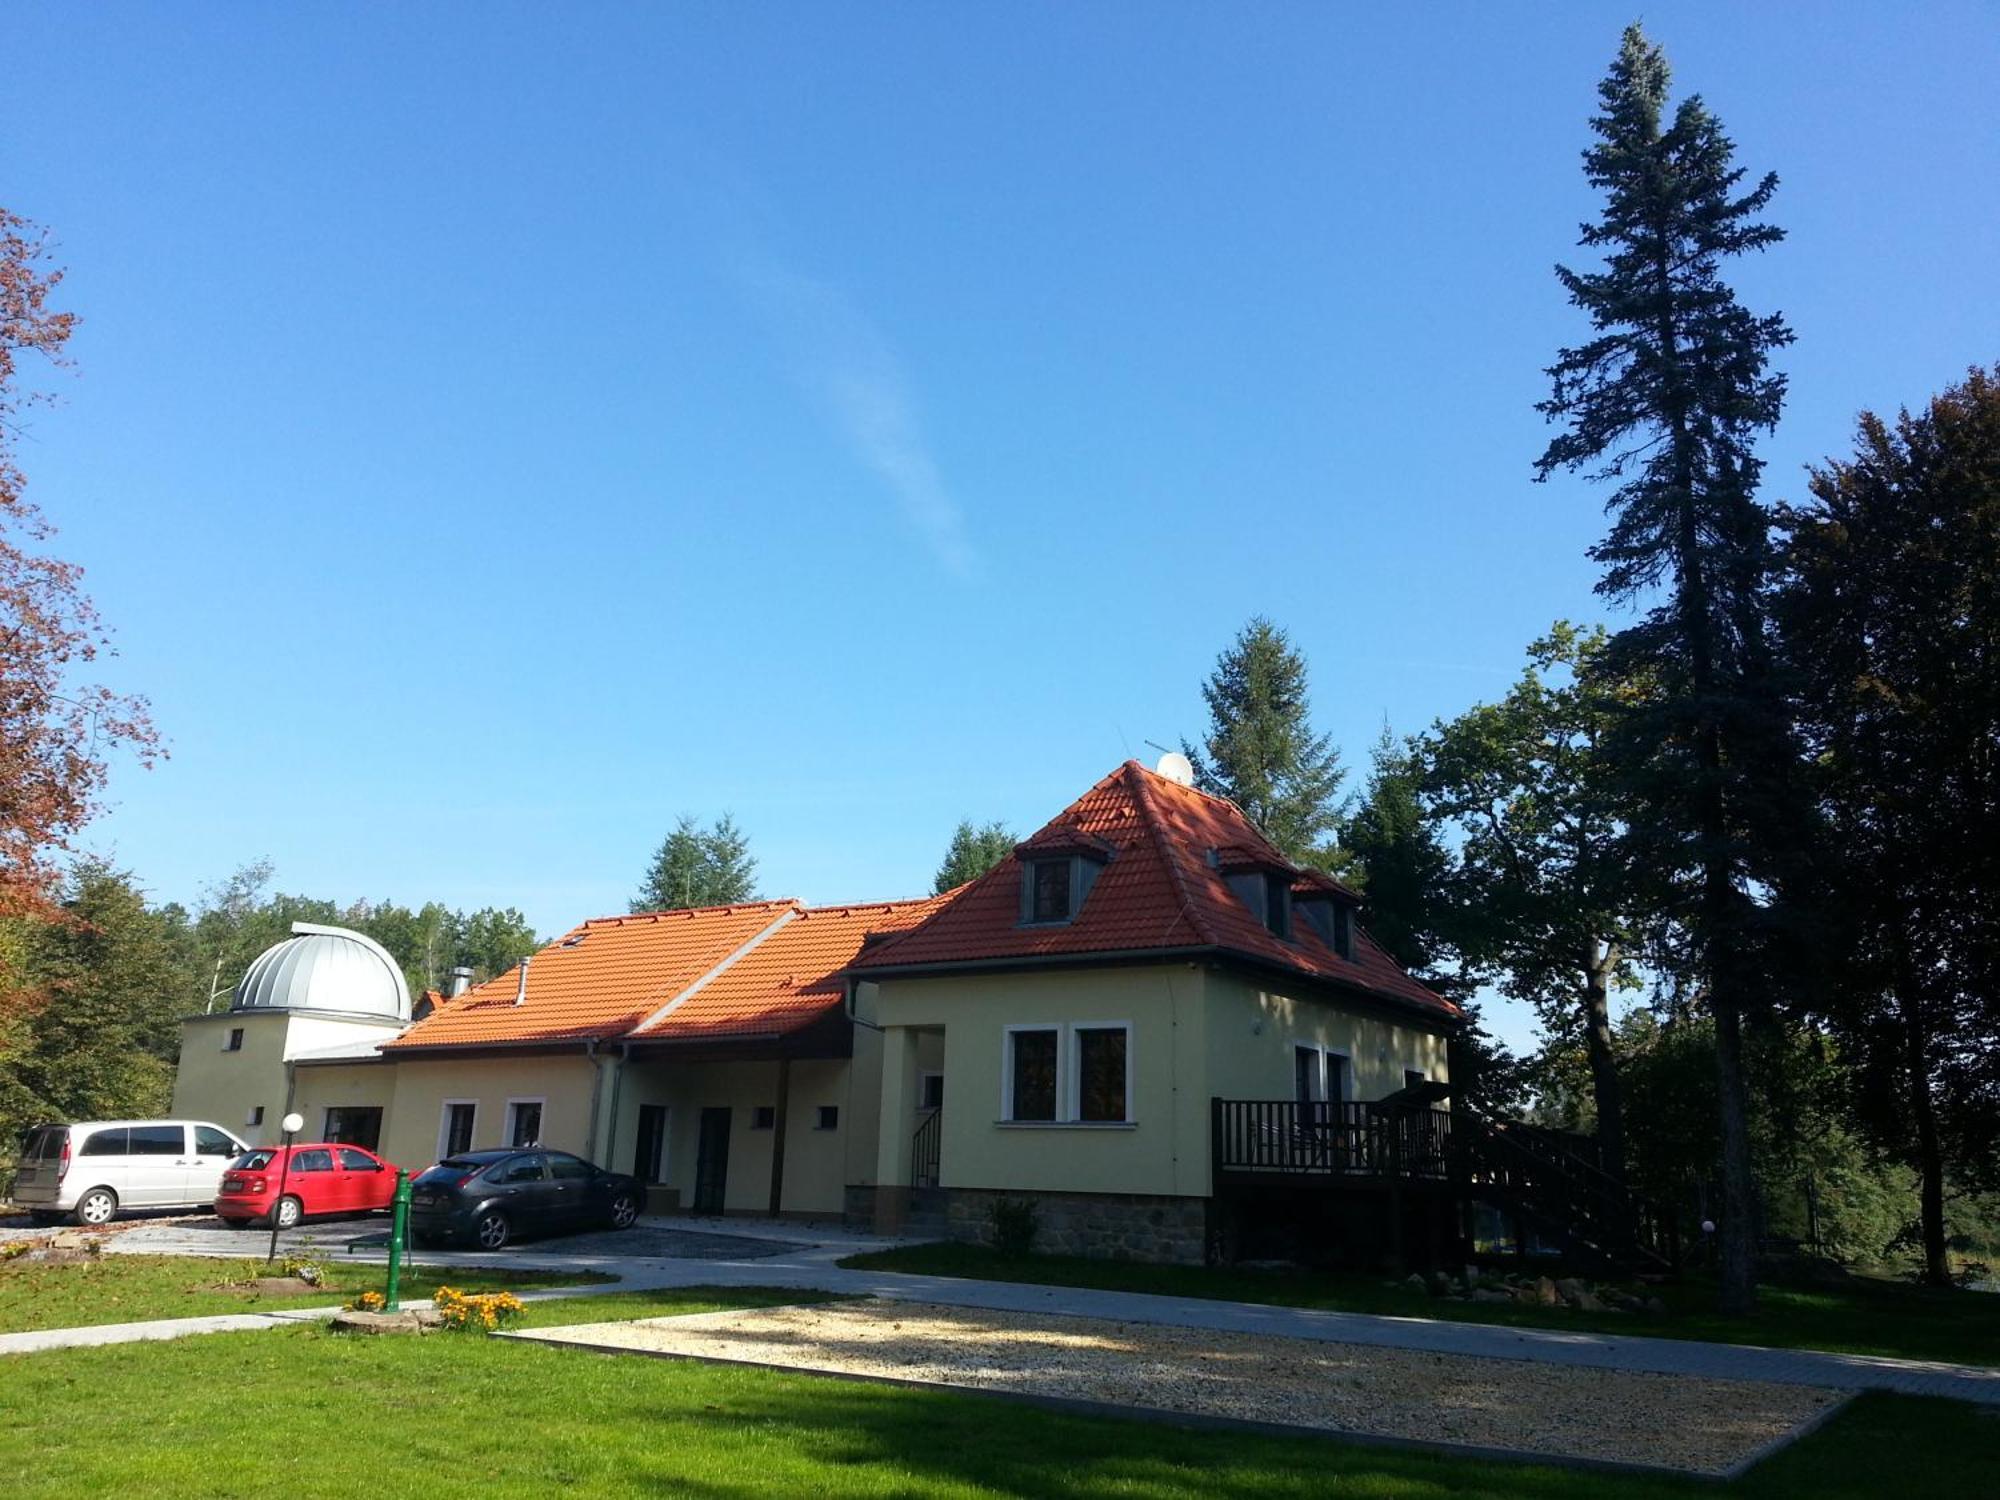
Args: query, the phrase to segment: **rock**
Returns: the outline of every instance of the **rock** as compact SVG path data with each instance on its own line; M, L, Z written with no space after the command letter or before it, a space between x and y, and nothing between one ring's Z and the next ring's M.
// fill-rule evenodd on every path
M442 1326L442 1319L436 1312L425 1310L406 1310L391 1314L354 1310L342 1310L331 1319L328 1326L332 1331L373 1334L392 1333L424 1333Z
M1299 1270L1297 1262L1285 1259L1256 1259L1236 1262L1239 1269L1262 1272L1290 1272Z
M1651 1314L1665 1314L1667 1309L1663 1301L1657 1297L1649 1296L1643 1299L1641 1306L1645 1312Z
M1587 1289L1580 1289L1570 1301L1570 1305L1579 1310L1589 1312L1601 1312L1607 1310L1607 1304Z
M1512 1303L1515 1299L1509 1292L1495 1288L1480 1287L1473 1290L1470 1294L1471 1301L1483 1303L1505 1304Z
M1565 1302L1574 1305L1577 1298L1589 1291L1586 1283L1577 1278L1560 1278L1553 1283L1559 1297Z
M87 1250L91 1237L78 1230L64 1230L51 1235L46 1243L48 1248L58 1250Z
M1446 1273L1438 1271L1432 1273L1428 1279L1428 1289L1431 1295L1442 1298L1450 1296L1454 1290L1453 1282Z
M1559 1306L1560 1300L1555 1284L1550 1278L1544 1276L1537 1279L1533 1287L1534 1302L1543 1307Z
M1429 1294L1429 1284L1421 1273L1413 1273L1401 1283L1405 1289L1411 1290L1424 1294Z

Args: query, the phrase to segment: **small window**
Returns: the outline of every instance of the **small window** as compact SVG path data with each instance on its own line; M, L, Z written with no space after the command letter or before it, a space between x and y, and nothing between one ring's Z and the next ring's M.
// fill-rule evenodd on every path
M517 1100L508 1102L509 1128L506 1142L516 1148L540 1144L542 1128L542 1100Z
M1281 939L1290 938L1290 876L1268 873L1265 878L1265 900L1264 921L1268 930Z
M246 1126L262 1126L264 1119L265 1107L261 1105L251 1107L246 1122Z
M939 1109L942 1105L944 1090L944 1078L942 1073L924 1073L921 1078L920 1107L931 1110Z
M776 1109L773 1105L754 1106L751 1128L757 1130L767 1130L775 1128Z
M1351 908L1344 905L1336 905L1333 915L1333 948L1338 956L1348 959L1353 957L1353 914Z
M290 1159L289 1173L294 1174L328 1172L333 1170L332 1154L328 1149L315 1148L296 1151Z
M129 1154L128 1145L129 1129L122 1127L94 1131L85 1139L78 1152L79 1156L124 1156Z
M1129 1120L1127 1090L1128 1079L1129 1035L1126 1026L1108 1027L1079 1026L1076 1030L1077 1119L1084 1122L1121 1123Z
M816 1129L830 1131L838 1128L839 1111L837 1106L829 1105L820 1105L817 1109Z
M383 1112L382 1107L327 1107L324 1117L323 1138L329 1142L356 1145L372 1151L379 1147Z
M1069 858L1034 860L1030 867L1031 888L1030 905L1030 921L1037 923L1062 923L1070 920L1072 913L1071 901L1072 867Z
M178 1125L134 1126L130 1132L129 1155L184 1156L186 1152L186 1136L184 1127Z
M1005 1118L1014 1121L1054 1121L1057 1117L1058 1030L1051 1028L1013 1029L1007 1033L1008 1045L1007 1073L1008 1095Z
M439 1152L440 1158L456 1155L472 1149L476 1104L471 1101L447 1101L443 1106Z
M233 1052L242 1050L244 1035L244 1028L231 1028L228 1032L227 1039L223 1050Z

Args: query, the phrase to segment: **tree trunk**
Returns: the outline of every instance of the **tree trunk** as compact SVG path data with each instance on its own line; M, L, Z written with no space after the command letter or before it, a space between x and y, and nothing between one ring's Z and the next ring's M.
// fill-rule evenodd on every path
M1917 1164L1920 1177L1920 1219L1924 1256L1924 1283L1946 1288L1952 1284L1947 1251L1943 1199L1943 1156L1932 1088L1927 1043L1920 1006L1909 987L1913 982L1905 964L1899 964L1899 1008L1904 1038L1905 1066L1913 1118L1916 1128Z
M1615 946L1594 942L1585 967L1584 1003L1587 1052L1597 1113L1597 1136L1601 1167L1621 1182L1625 1175L1625 1139L1622 1116L1622 1089L1613 1046L1608 1004L1609 979L1619 960Z

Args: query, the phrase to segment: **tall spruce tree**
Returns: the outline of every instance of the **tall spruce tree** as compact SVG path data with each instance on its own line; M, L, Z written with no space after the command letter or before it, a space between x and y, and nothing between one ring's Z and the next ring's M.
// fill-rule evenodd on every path
M705 830L692 815L683 815L659 847L630 906L634 912L732 904L754 899L756 860L749 854L747 837L727 813Z
M1018 841L1009 829L997 820L978 827L969 820L961 820L955 830L943 860L934 878L933 894L942 894L979 877L1007 858Z
M1812 473L1810 505L1783 508L1785 575L1778 602L1781 641L1830 834L1817 865L1829 875L1829 959L1816 976L1815 1005L1861 1070L1865 1083L1852 1094L1863 1126L1886 1153L1915 1170L1920 1183L1920 1233L1927 1281L1948 1285L1947 1176L1963 1187L2000 1179L2000 369L1978 370L1916 414L1904 412L1894 424L1865 413L1853 455Z
M1741 306L1720 272L1725 260L1775 244L1783 232L1759 219L1778 185L1773 174L1746 188L1731 142L1697 95L1683 99L1668 118L1669 69L1663 52L1633 25L1602 85L1585 175L1604 198L1603 217L1583 227L1581 244L1605 255L1600 271L1557 270L1573 304L1587 314L1596 336L1559 354L1543 414L1565 426L1537 463L1538 478L1563 469L1618 483L1607 505L1613 525L1590 555L1606 568L1597 590L1618 604L1665 597L1611 643L1612 671L1657 683L1657 691L1612 742L1635 792L1634 842L1677 879L1687 963L1714 1017L1722 1152L1721 1305L1732 1313L1754 1307L1755 1211L1742 1038L1743 1018L1759 995L1771 930L1768 895L1779 887L1767 819L1788 754L1767 658L1768 516L1755 497L1761 467L1753 445L1779 418L1786 386L1768 356L1793 338L1781 315L1757 317Z
M1339 793L1345 772L1329 734L1315 733L1311 726L1306 662L1283 631L1263 617L1255 617L1239 633L1202 689L1211 724L1200 748L1182 741L1201 790L1232 799L1279 849L1295 860L1326 866L1339 862L1333 839L1341 813Z

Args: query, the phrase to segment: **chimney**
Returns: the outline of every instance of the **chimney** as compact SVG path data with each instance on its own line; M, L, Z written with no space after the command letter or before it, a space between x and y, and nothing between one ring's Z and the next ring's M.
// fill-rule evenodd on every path
M455 998L465 993L471 986L474 971L468 966L457 966L450 971L450 982L447 994L449 998Z
M528 971L532 955L522 958L519 967L519 979L517 993L513 1004L518 1007L525 1002L528 980Z

